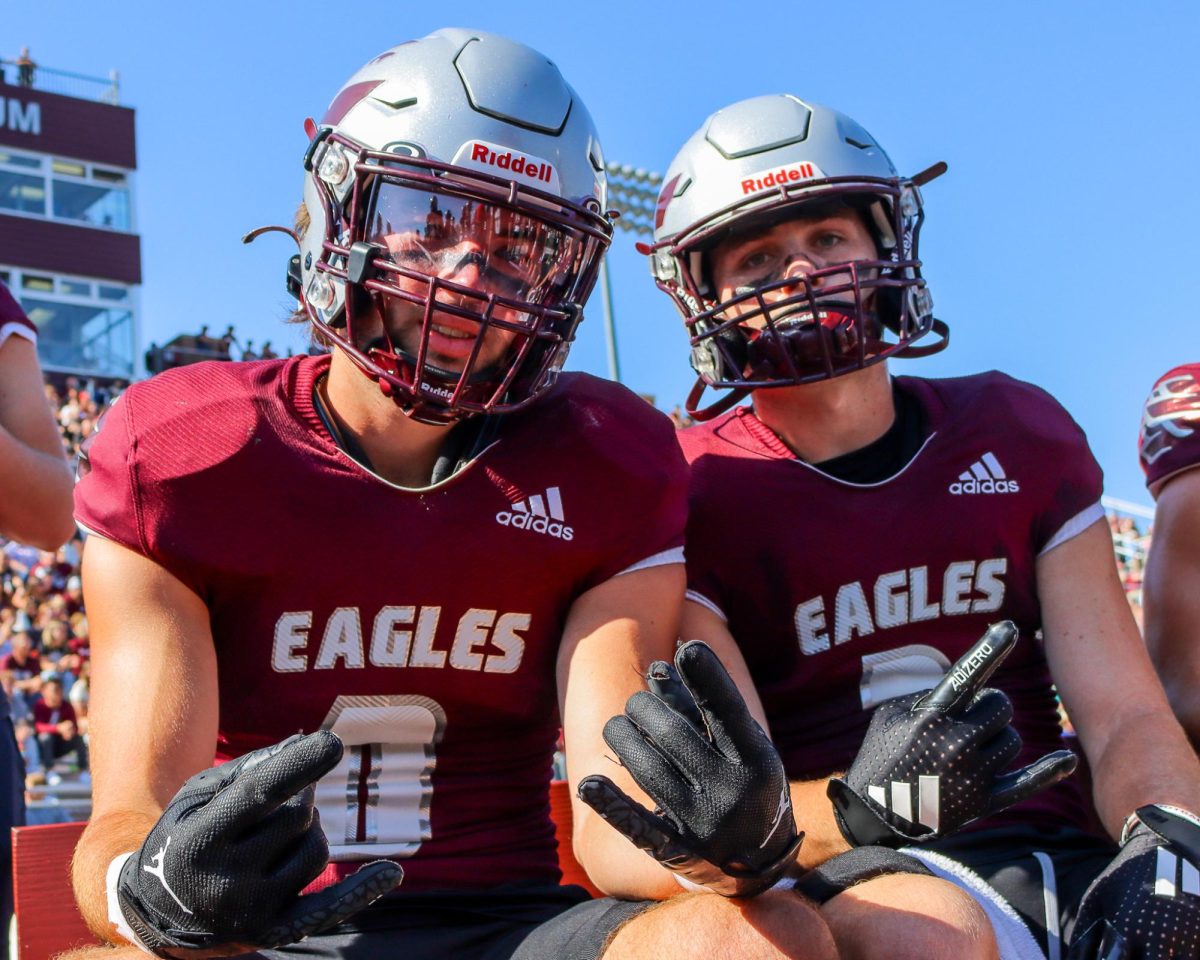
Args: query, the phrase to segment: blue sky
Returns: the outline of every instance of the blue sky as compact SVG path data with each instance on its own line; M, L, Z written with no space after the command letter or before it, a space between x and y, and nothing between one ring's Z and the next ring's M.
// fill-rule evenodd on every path
M288 2L173 4L111 0L104 4L2 2L0 54L11 59L25 44L43 66L97 75L119 70L123 103L136 108L139 151L136 204L144 254L143 329L147 341L233 322L240 336L298 347L302 337L281 323L290 306L281 282L289 241L271 235L246 248L239 237L252 226L288 221L300 195L304 117L320 114L345 77L385 47L444 25L468 26L507 34L541 49L556 62L590 108L610 159L658 170L708 114L731 101L768 92L789 92L849 113L870 130L905 174L946 159L951 173L927 187L922 253L938 315L952 326L952 346L939 357L894 363L893 371L950 376L997 368L1048 388L1088 432L1112 495L1148 504L1134 452L1141 401L1160 372L1197 356L1196 320L1200 275L1194 268L1200 196L1189 181L1200 146L1195 5L1162 1L1142 10L1113 2L898 3L879 0L813 5L695 0L687 4L476 2L431 5ZM623 378L666 408L682 401L691 382L682 326L626 234L619 234L610 259ZM598 294L569 365L602 374L606 367Z

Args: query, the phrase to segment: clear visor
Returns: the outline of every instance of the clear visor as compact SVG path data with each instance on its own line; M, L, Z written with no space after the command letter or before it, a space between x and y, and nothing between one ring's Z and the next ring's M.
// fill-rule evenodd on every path
M381 179L372 195L366 219L365 240L379 246L401 276L417 280L433 276L516 305L527 304L552 306L571 297L587 243L585 236L494 202L447 192L419 189Z

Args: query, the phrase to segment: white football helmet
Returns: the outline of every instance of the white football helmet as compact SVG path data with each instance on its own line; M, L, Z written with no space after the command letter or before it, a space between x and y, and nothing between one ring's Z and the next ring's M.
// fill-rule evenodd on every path
M311 323L415 419L441 424L477 413L506 413L526 405L551 386L562 366L610 238L604 158L589 112L552 62L531 48L499 36L465 29L444 29L387 50L370 61L343 85L319 123L310 123L304 198L311 221L300 240L299 296Z
M650 258L652 275L681 311L690 336L692 366L700 376L686 406L699 420L713 416L754 389L793 385L837 376L898 355L925 355L945 347L948 327L933 317L931 299L916 256L923 211L919 186L946 170L941 163L911 179L901 178L876 140L848 116L788 95L769 95L738 102L711 115L681 149L667 171L656 209L654 245L640 247ZM706 253L732 233L767 228L783 220L841 207L856 209L875 241L876 259L824 264L804 279L772 278L720 301L709 276ZM707 410L697 410L703 390L709 385L733 391ZM932 330L941 341L920 347L912 345Z

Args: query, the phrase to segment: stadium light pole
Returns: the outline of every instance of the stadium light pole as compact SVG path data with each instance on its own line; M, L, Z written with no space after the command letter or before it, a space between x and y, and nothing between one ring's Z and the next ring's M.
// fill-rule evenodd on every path
M654 217L662 176L658 173L610 161L606 167L609 186L609 206L620 214L615 223L615 230L648 239L653 239ZM601 264L600 280L609 376L613 380L620 382L620 370L611 285L606 258Z

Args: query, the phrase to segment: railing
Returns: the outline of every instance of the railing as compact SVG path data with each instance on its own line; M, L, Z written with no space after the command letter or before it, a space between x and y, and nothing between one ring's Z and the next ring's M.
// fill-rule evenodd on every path
M20 61L0 58L0 92L5 86L38 90L62 95L117 105L119 104L119 77L116 70L110 71L108 78L96 77L34 65L28 78L24 77Z

